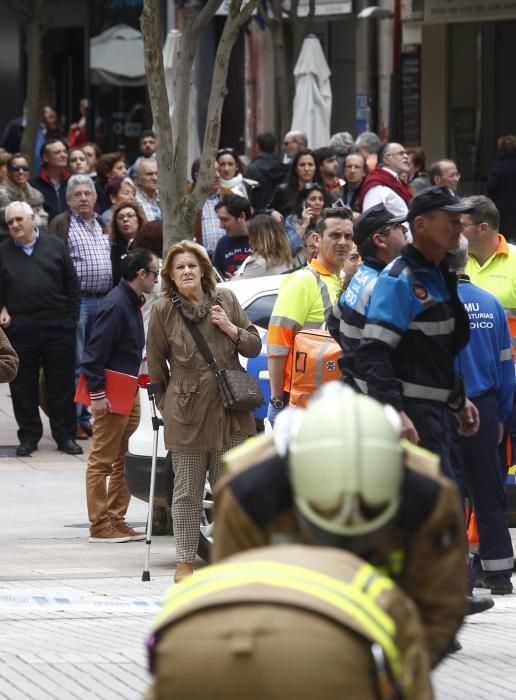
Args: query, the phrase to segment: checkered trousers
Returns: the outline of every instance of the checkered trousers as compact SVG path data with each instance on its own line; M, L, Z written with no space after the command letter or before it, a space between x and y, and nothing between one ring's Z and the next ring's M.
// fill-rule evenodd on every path
M243 443L247 437L241 433L231 434L229 445L221 449L214 449L204 452L172 452L172 460L174 475L174 487L172 505L172 516L176 548L176 562L193 563L196 558L199 536L204 488L207 470L209 470L209 480L213 493L217 483L223 474L222 457L226 451Z

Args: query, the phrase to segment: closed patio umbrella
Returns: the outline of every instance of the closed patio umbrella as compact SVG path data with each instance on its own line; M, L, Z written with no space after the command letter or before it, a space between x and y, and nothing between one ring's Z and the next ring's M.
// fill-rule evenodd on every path
M309 147L313 149L328 145L330 138L330 124L332 108L332 95L330 83L330 77L331 73L318 38L314 35L309 35L305 39L294 70L296 89L293 108L292 130L301 130L306 133Z

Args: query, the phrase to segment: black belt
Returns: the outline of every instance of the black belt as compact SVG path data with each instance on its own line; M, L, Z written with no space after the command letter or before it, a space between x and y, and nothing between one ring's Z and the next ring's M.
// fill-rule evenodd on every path
M103 297L108 293L106 292L81 292L81 297L90 298L99 298Z

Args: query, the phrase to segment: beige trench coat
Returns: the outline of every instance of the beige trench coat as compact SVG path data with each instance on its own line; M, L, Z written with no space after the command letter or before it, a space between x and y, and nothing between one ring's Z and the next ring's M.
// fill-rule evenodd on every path
M238 432L250 435L257 433L253 413L227 411L223 406L216 379L200 353L185 323L169 298L160 298L154 305L151 313L147 341L147 360L151 381L163 384L166 389L164 395L158 395L158 406L161 410L164 423L164 436L166 449L174 451L201 452L216 448L220 449L229 444L229 436ZM217 289L206 294L204 302L196 307L181 297L184 315L197 323L198 327L220 367L226 369L239 369L238 352L247 358L257 356L261 348L261 340L255 327L251 324L233 292L228 289ZM242 330L238 350L229 337L211 322L210 309L215 303L223 307L229 319Z

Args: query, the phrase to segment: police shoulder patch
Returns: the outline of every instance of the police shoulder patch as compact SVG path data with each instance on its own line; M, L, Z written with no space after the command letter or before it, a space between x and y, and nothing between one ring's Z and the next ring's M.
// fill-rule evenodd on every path
M427 289L422 285L416 282L413 286L413 290L416 297L422 301L426 300L428 297L429 293Z

